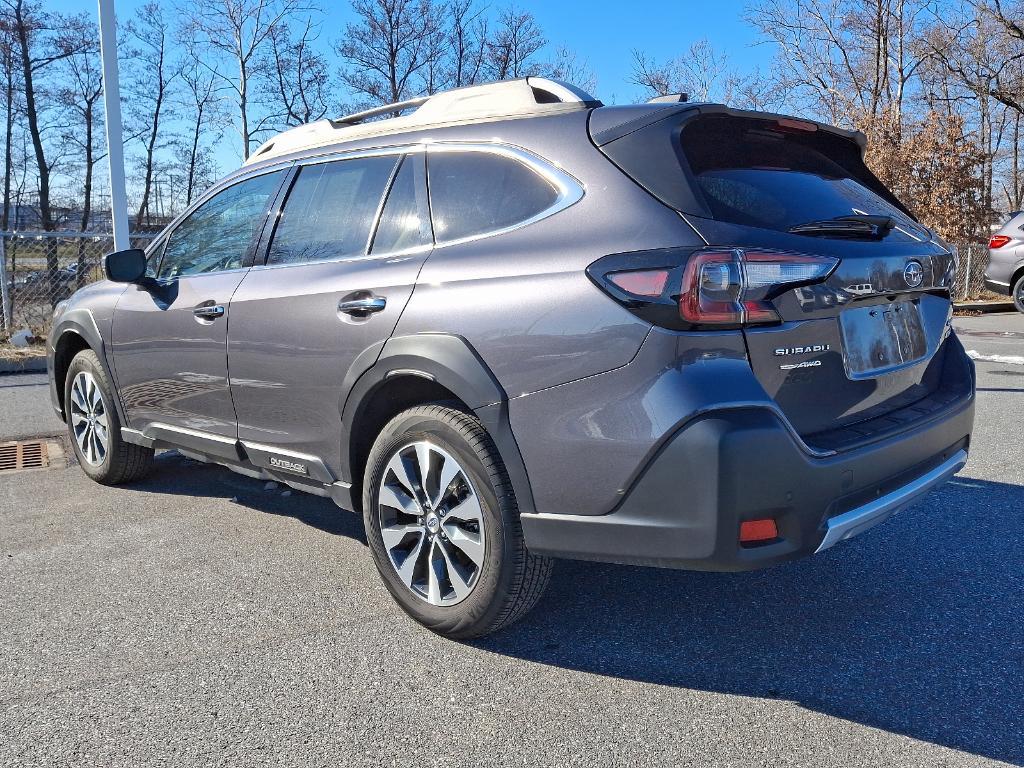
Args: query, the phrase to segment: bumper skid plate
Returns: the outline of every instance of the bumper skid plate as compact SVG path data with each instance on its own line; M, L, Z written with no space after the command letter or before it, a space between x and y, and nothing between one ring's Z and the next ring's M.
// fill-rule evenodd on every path
M871 502L826 520L826 533L821 543L815 551L820 552L829 548L839 542L850 538L886 520L901 510L913 503L933 488L947 480L965 466L968 457L966 451L960 450L940 465L908 484Z

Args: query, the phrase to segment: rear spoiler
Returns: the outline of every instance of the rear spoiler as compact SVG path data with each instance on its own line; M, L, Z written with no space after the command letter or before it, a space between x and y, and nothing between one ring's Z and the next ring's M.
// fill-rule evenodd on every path
M721 104L705 103L676 103L597 108L590 113L589 128L592 141L612 162L659 200L682 213L711 218L711 213L698 190L682 150L680 135L686 124L695 119L707 116L723 116L801 126L837 140L830 147L829 156L860 182L913 219L918 220L867 167L862 157L868 140L862 132L847 130L821 122L774 113L735 109ZM681 169L686 183L681 183L677 173L667 172Z

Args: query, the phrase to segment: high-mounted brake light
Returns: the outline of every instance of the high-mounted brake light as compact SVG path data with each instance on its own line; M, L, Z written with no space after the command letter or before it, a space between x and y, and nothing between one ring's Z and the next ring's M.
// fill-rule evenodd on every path
M993 235L990 239L988 246L991 249L997 249L1002 247L1011 241L1011 237L1003 235Z
M737 326L779 322L780 318L769 300L783 289L819 282L830 274L838 262L835 258L779 252L765 252L732 249L702 251L693 255L684 270L679 305L680 316L689 323L702 326Z
M819 129L816 123L788 118L779 118L776 122L779 127L783 129L787 129L791 131L811 132L815 132Z

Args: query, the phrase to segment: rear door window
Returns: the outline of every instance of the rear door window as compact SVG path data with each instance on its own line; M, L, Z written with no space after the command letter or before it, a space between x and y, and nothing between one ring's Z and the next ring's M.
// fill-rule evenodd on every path
M883 215L895 217L898 226L920 236L925 234L919 225L829 157L813 131L783 130L776 122L708 116L694 120L682 131L682 146L697 186L715 219L731 223L783 231L800 224L855 214Z
M488 152L443 152L430 152L428 156L428 169L430 206L435 238L439 243L499 231L524 222L550 208L558 200L558 192L552 184L524 164L512 158Z
M289 193L273 237L267 263L279 265L305 263L365 255L371 230L384 193L398 160L396 155L387 155L313 164L301 167Z

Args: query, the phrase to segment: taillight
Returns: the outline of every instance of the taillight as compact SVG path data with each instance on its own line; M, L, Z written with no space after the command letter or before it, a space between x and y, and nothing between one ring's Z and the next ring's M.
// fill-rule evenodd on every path
M779 322L780 318L769 300L784 289L819 282L833 270L839 260L833 258L798 254L731 249L702 251L695 254L687 264L683 276L679 307L680 316L688 322L701 326L716 325L737 326Z
M835 258L802 254L735 248L707 248L698 251L669 249L618 254L603 258L588 267L589 276L607 292L636 314L656 325L677 329L734 328L782 321L770 301L786 290L823 281L839 262Z
M990 239L988 246L991 249L997 249L1002 247L1011 241L1011 237L1003 235L993 235Z

